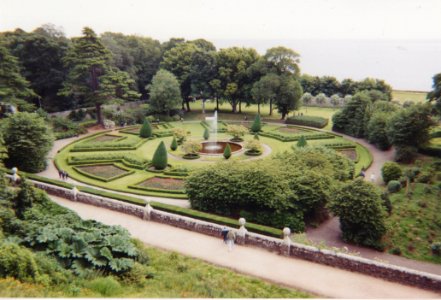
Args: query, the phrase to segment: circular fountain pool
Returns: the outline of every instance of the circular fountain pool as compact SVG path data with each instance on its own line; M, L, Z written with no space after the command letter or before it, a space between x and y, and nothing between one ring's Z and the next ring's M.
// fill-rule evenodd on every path
M199 153L204 154L223 154L227 144L229 144L231 149L231 152L234 153L241 150L242 146L236 143L228 142L201 142L202 148L199 152Z

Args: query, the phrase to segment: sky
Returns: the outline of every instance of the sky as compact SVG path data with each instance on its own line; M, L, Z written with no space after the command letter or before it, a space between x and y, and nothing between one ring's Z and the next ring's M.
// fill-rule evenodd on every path
M396 89L430 89L434 68L441 73L441 60L439 54L441 39L441 0L435 0L271 0L89 0L0 0L0 31L12 30L19 27L28 32L43 24L50 23L61 26L68 37L79 36L84 26L92 27L98 34L108 31L142 35L165 41L172 37L183 37L187 39L203 38L215 42L217 47L240 46L248 46L256 48L262 53L268 48L286 42L302 55L302 70L313 75L353 76L355 79L375 75L386 76ZM413 62L423 60L421 68L415 63L416 73L412 79L404 81L398 77L402 72L397 70L409 61ZM347 65L344 73L333 64L323 64L323 51L328 47L327 60L339 63L348 57L361 63ZM370 71L372 51L377 55L377 62L385 61L387 65L377 64L377 72ZM433 50L410 46L409 42L428 46ZM398 56L403 60L397 61L397 56L392 49L406 50ZM356 47L361 44L369 45L370 52ZM384 43L376 50L375 46L379 40L392 43ZM381 72L391 68L395 69L394 72ZM368 68L365 76L363 72L364 67ZM383 60L378 52L384 52ZM348 47L338 47L339 43ZM391 60L397 64L391 64Z

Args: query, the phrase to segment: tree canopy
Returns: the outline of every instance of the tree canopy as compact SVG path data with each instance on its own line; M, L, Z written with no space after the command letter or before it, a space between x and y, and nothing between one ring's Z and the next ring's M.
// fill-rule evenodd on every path
M181 101L181 94L178 81L174 75L168 71L164 70L159 70L155 76L153 77L151 85L149 85L147 89L149 90L150 96L150 109L156 113L169 115L172 110L178 108Z

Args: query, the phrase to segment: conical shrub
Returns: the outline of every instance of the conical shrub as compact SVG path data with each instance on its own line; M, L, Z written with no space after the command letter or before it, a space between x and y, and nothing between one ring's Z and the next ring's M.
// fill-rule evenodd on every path
M307 142L306 138L302 135L299 139L297 143L297 147L301 148L307 146Z
M256 133L260 131L261 131L262 124L261 123L261 119L259 114L257 114L251 127L251 131Z
M208 140L210 136L210 135L209 131L206 127L204 131L203 138L206 140Z
M229 159L231 156L231 148L229 143L228 143L224 150L224 151L223 155L225 159Z
M144 119L144 122L140 130L140 137L144 138L148 138L152 136L152 128L150 122L146 119Z
M176 138L177 137L173 137L173 139L171 143L170 148L173 152L174 151L178 148L178 144Z
M166 168L167 166L167 152L166 147L163 141L161 141L161 142L158 146L153 156L152 161L152 165L155 169L160 170L162 170Z

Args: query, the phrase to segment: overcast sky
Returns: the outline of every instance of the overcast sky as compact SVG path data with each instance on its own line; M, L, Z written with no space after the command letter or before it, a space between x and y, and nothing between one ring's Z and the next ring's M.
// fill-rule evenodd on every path
M293 48L301 54L301 71L314 75L332 75L340 79L351 77L358 80L370 76L385 79L398 89L429 90L431 86L431 76L441 71L441 0L254 0L0 0L0 32L20 28L30 31L48 22L61 27L68 37L79 36L84 25L93 28L98 34L108 31L142 35L165 41L172 37L183 37L187 39L204 38L214 42L217 47L242 46L254 47L261 53L272 46L283 45ZM378 39L389 41L382 44ZM359 39L371 42L360 43ZM314 42L300 41L306 39ZM317 39L323 40L317 44Z

